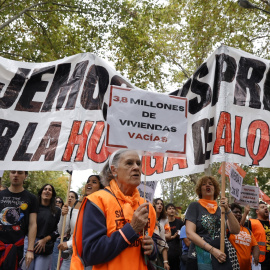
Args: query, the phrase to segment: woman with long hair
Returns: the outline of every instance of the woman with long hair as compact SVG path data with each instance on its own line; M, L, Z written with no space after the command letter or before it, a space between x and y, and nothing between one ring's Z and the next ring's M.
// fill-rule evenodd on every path
M49 270L51 262L53 249L55 241L59 235L57 231L57 225L59 221L61 212L60 208L56 207L55 203L56 193L54 187L50 184L46 184L38 191L38 199L39 207L37 215L37 232L35 244L33 252L34 252L34 259L30 265L29 270ZM27 247L27 244L24 246Z
M153 204L153 205L156 212L157 224L155 231L156 234L159 235L162 240L157 241L158 249L159 252L157 258L157 266L162 267L164 267L164 269L168 270L170 269L168 259L168 246L166 240L171 238L171 234L170 227L165 210L163 200L160 198L154 199Z

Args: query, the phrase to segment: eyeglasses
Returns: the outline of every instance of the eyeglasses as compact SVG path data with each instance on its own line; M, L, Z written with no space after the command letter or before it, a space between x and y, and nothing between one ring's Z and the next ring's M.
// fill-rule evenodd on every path
M56 203L62 203L62 201L60 200L56 200Z

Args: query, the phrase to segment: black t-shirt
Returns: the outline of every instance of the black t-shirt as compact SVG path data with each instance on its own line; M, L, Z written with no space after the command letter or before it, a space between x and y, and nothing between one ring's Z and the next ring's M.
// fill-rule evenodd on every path
M180 240L180 236L178 235L177 237L172 240L167 242L169 246L168 255L170 257L179 257L181 253ZM181 230L181 228L184 224L182 220L178 219L176 219L172 222L169 222L170 227L171 231L171 235L173 236L177 231Z
M207 210L207 209L200 205L200 203L196 202L192 202L189 206L186 215L185 214L185 219L190 221L196 225L196 233L201 237L208 243L212 240L220 236L220 223L221 211L219 207L217 209L215 213L214 214L210 214ZM192 242L190 247L189 250L188 257L191 258L196 258L195 246L193 242Z
M60 219L61 212L61 208L56 207L55 214L51 212L50 206L46 206L40 205L38 210L37 219L37 238L41 239L49 235L51 236L51 237L54 242L59 235L59 234L57 230L57 225Z
M29 191L25 190L19 193L13 193L6 189L0 192L0 240L5 243L9 244L13 244L28 234L29 218L29 213L37 213L38 207L38 203L36 197L32 194Z

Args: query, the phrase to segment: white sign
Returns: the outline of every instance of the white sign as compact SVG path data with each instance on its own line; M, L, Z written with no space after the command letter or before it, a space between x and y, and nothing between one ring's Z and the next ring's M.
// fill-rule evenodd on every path
M157 183L157 181L147 181L145 185L143 181L141 181L140 185L136 188L139 190L140 196L140 197L144 198L144 193L145 195L145 199L150 202L152 203L153 202L154 194L156 189Z
M230 182L230 194L234 197L239 200L240 198L242 188L243 178L238 172L239 171L235 170L233 166L231 166L229 174Z
M4 172L3 170L0 170L0 177L2 177Z
M236 200L235 202L240 204L241 205L245 206L246 205L250 205L251 208L253 208L257 209L259 204L259 187L247 185L243 185L242 188L240 199L241 200Z
M166 153L184 156L186 152L187 115L187 99L183 98L156 93L135 89L137 90L112 86L107 117L107 141L106 145L109 147L126 148L146 151L152 153Z

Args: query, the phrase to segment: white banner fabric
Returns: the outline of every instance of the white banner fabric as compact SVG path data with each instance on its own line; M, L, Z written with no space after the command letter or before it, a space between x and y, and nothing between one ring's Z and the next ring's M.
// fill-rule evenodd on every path
M104 119L108 107L110 86L125 84L127 88L135 88L130 82L115 71L103 60L89 53L84 53L48 63L24 63L0 58L0 167L4 170L14 169L19 170L82 170L91 168L100 171L109 156L104 143L106 137ZM173 94L188 98L188 124L186 146L187 158L183 160L170 157L146 156L146 168L147 180L156 180L194 173L201 172L213 162L223 161L265 167L270 167L269 139L270 109L270 61L227 46L222 46L213 52L181 89ZM176 113L173 121L179 121Z

